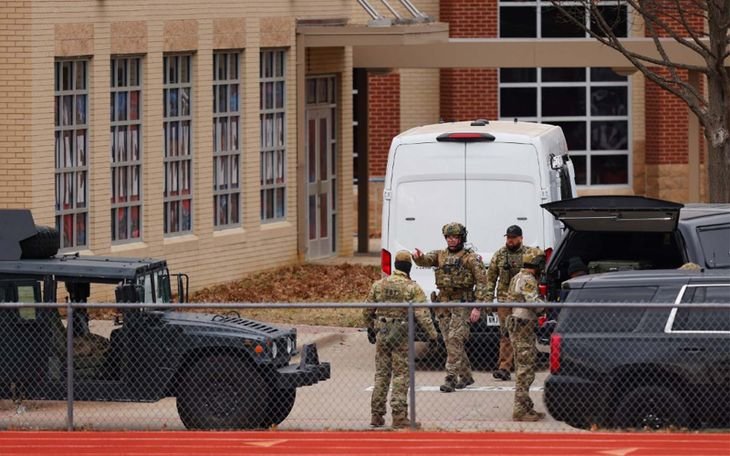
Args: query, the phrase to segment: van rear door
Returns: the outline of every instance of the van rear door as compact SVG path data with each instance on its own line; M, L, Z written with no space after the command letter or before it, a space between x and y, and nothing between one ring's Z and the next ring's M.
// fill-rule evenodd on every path
M543 230L543 214L540 208L542 193L541 176L537 151L532 144L493 142L475 142L467 145L465 162L466 170L466 225L469 231L468 237L472 246L488 262L495 251L505 244L502 236L509 225L517 224L523 229L525 245L546 247Z
M465 168L464 164L465 144L453 143L428 143L426 144L407 144L399 146L395 151L389 185L385 187L390 189L392 195L389 225L390 237L388 246L392 253L401 248L439 249L444 247L444 241L439 227L453 221L463 222L466 216L464 201L465 192L464 177ZM423 228L439 226L438 230Z
M404 249L412 251L417 247L425 252L445 248L445 242L440 230L444 224L455 221L463 223L466 219L465 206L465 143L434 143L404 144L398 146L394 153L388 181L385 187L385 205L390 205L383 213L388 215L387 226L387 243L385 247L393 256L397 250ZM424 288L427 293L435 289L433 272L429 269L414 268L411 274Z

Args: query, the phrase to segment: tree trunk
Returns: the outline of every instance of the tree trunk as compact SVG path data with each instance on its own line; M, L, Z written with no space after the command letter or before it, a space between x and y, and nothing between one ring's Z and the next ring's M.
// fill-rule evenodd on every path
M730 203L730 140L727 140L723 143L717 146L713 146L710 138L706 138L708 142L709 160L707 166L709 185L709 201L713 203Z

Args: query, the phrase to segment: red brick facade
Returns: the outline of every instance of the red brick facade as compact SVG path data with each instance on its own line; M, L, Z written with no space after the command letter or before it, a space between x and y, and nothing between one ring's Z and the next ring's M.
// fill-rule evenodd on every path
M498 0L441 0L439 4L440 10L440 21L445 22L449 24L450 36L456 38L496 38L498 31Z
M441 69L440 74L440 117L445 121L471 120L479 118L496 119L498 115L498 95L497 69ZM440 21L449 23L450 36L454 38L496 38L498 33L498 11L497 0L440 0Z
M368 142L369 176L384 176L386 167L389 148L393 137L400 133L400 75L396 72L385 75L368 74Z
M646 80L645 90L646 120L646 164L688 164L688 140L686 127L688 123L688 110L686 104L675 96L669 93L651 81ZM662 74L668 74L665 70Z
M646 164L688 164L688 141L686 130L689 119L689 114L687 106L682 100L646 79L645 92L646 120ZM704 27L704 15L698 11L692 2L685 2L684 8L687 20L696 30L701 31ZM676 10L674 3L668 4L663 12L662 3L657 3L658 12L666 23L681 33L685 28L671 17L671 12ZM670 37L669 33L663 30L657 30L655 34L661 37ZM685 81L688 77L686 70L678 72ZM659 74L669 77L668 71L662 70L656 70ZM651 36L647 31L646 36Z
M498 117L497 76L497 70L491 69L441 69L440 74L440 117L445 121L471 120L480 118L493 120Z

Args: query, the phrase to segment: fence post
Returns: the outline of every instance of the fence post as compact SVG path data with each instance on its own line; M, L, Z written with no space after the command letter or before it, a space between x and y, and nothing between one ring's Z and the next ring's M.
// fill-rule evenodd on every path
M416 386L415 381L415 349L414 345L415 333L415 324L414 311L412 302L408 302L408 354L409 376L409 401L410 425L413 430L417 427L416 414L416 397L415 390Z
M66 335L67 369L67 431L74 431L74 370L73 347L73 314L74 310L70 301L67 305L67 331Z

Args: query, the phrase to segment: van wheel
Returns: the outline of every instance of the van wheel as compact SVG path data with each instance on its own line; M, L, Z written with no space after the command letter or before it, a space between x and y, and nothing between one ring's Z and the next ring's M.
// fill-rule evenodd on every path
M55 256L60 247L60 236L58 230L50 227L36 225L37 234L20 242L21 250L21 259L43 259Z
M686 412L681 400L676 393L662 387L645 387L634 388L623 397L614 414L614 423L620 427L648 429L656 430L666 428L670 426L686 426Z
M187 429L252 429L260 427L266 412L268 399L267 389L262 376L258 370L240 357L225 354L208 356L197 361L184 373L177 398L177 409L181 420Z
M284 421L288 416L293 408L296 397L296 388L289 388L285 389L272 389L269 395L269 400L266 406L266 415L263 422L263 427L270 427L274 425L278 425Z

